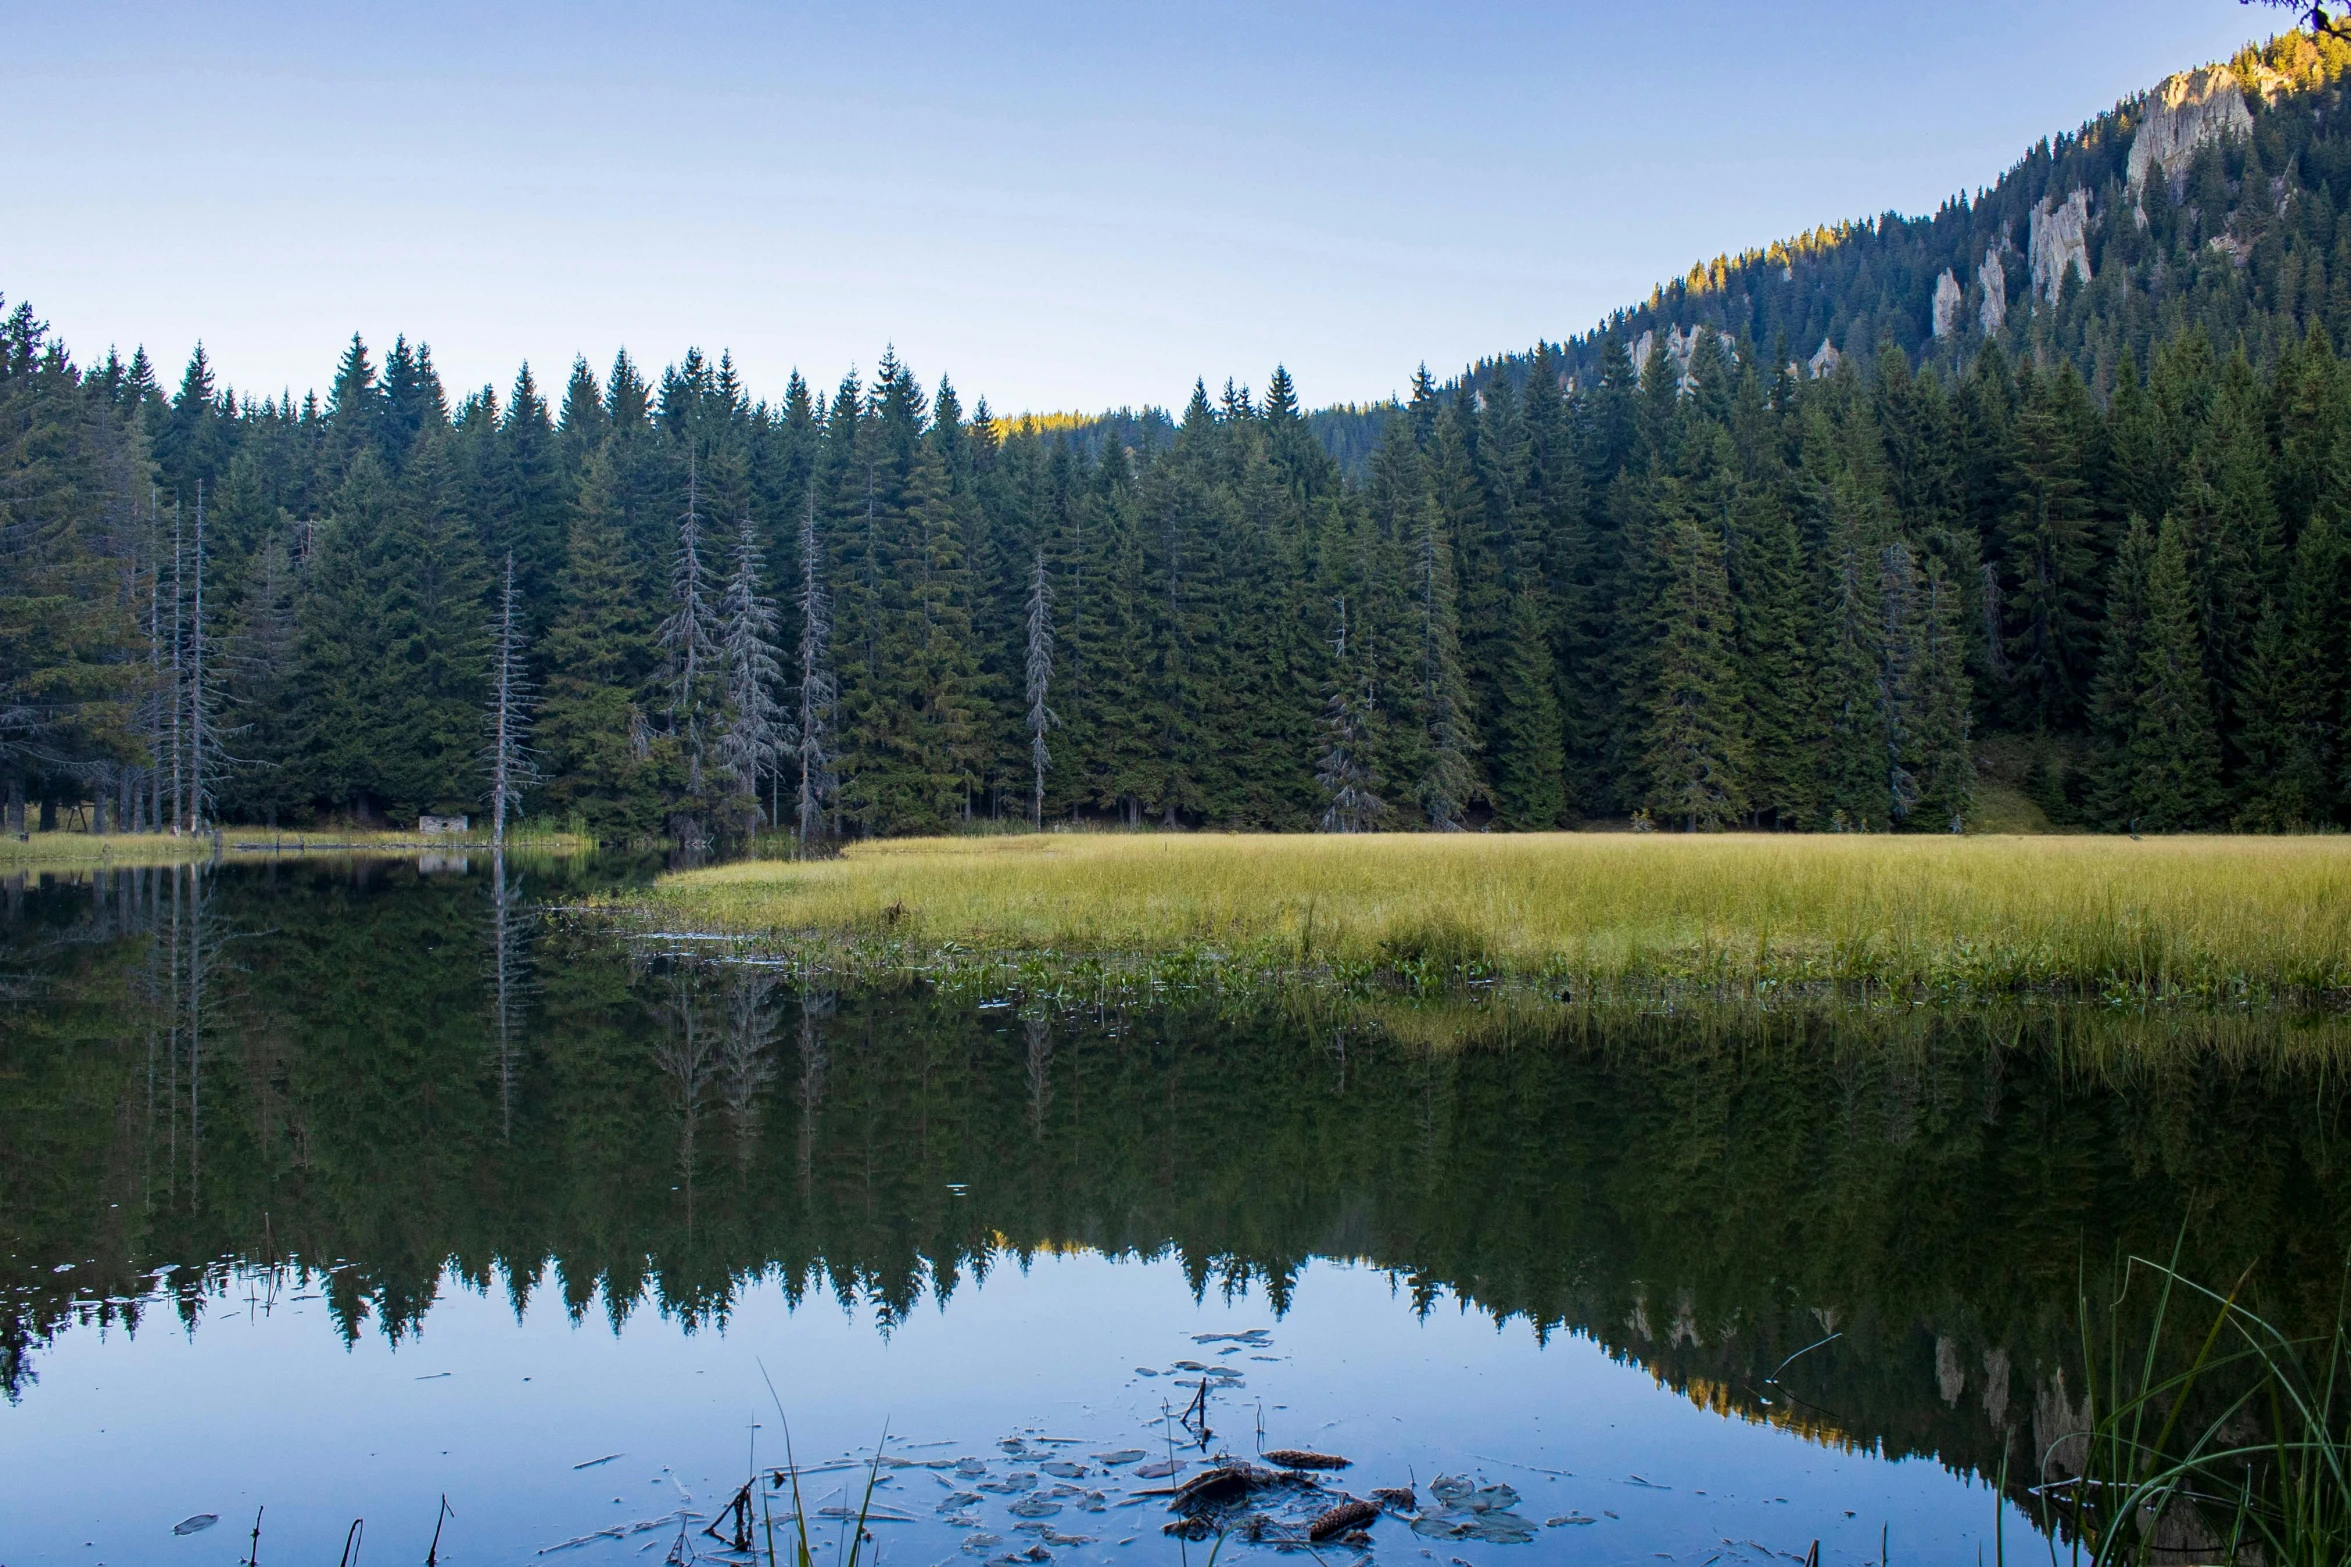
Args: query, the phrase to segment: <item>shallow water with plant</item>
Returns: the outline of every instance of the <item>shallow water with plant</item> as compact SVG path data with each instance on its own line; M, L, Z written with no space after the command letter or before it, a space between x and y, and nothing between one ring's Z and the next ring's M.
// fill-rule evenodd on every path
M668 1562L790 1550L794 1468L816 1561L845 1561L869 1476L871 1557L913 1563L1196 1561L1300 1550L1315 1519L1379 1489L1378 1513L1311 1545L1320 1560L1764 1562L2035 1558L2087 1424L2079 1309L2131 1254L2164 1256L2315 1332L2335 1323L2351 1226L2339 1016L2090 1006L1492 1007L1464 998L1378 1010L1168 983L1119 1003L884 984L840 994L707 942L633 940L563 911L636 875L631 867L473 854L9 877L0 961L0 1561L217 1563L261 1561ZM1218 1505L1170 1508L1221 1457L1250 1467Z

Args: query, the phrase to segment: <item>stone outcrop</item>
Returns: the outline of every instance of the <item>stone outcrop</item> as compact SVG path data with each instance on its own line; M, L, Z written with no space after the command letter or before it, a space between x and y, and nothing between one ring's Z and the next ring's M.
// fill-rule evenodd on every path
M1841 363L1842 355L1825 336L1819 348L1806 364L1807 373L1814 379L1820 379L1834 374Z
M1938 277L1933 295L1931 320L1933 337L1939 340L1951 337L1958 331L1962 309L1963 291L1954 273L1948 268Z
M1977 276L1983 287L1983 297L1979 309L1979 322L1986 337L1996 335L2004 325L2007 306L2005 270L2000 255L2000 248L1996 245L1988 248Z
M1691 364L1701 333L1712 329L1694 325L1685 332L1679 326L1670 326L1661 346L1652 330L1645 330L1631 344L1631 360L1636 373L1645 373L1650 359L1661 347L1673 369L1677 388L1686 392L1692 388ZM1737 365L1737 352L1734 343L1726 336L1716 333L1719 349L1728 365Z
M2060 204L2046 197L2032 209L2027 251L2030 264L2031 288L2053 306L2060 300L2067 269L2076 270L2086 284L2092 277L2086 242L2089 212L2087 191L2077 188Z
M2254 125L2237 74L2230 67L2214 65L2168 77L2149 94L2127 158L2127 184L2134 193L2142 189L2150 171L2159 170L2176 190L2198 150L2207 144L2250 136Z

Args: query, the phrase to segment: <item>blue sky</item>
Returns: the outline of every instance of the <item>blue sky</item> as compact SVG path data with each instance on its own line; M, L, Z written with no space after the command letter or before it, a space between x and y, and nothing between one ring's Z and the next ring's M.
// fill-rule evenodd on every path
M225 380L259 393L322 386L347 335L427 340L450 387L509 382L523 359L558 383L576 352L602 369L620 345L654 368L692 346L733 352L755 392L773 394L795 364L824 386L892 344L926 381L943 371L1003 412L1181 401L1195 376L1259 383L1282 361L1312 404L1389 395L1424 360L1443 374L1476 356L1578 331L1697 260L1841 217L1932 209L1944 196L1988 183L2031 143L2284 20L2222 0L1983 0L1955 7L1819 0L1715 8L1640 3L1121 5L668 4L118 5L11 6L12 104L0 292L32 302L84 360L143 341L174 378L200 336Z

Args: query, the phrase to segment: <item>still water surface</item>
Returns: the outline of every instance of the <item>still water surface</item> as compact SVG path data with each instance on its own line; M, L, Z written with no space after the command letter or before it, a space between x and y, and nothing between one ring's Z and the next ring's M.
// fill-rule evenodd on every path
M2062 1473L2082 1394L2065 1379L2083 1270L2186 1236L2190 1269L2230 1277L2254 1259L2265 1304L2291 1321L2330 1313L2348 1231L2340 1090L2315 1026L2185 1045L2141 1021L2022 1012L1579 1016L1537 1035L1440 1051L1194 995L1121 1009L820 993L767 968L632 951L537 911L627 872L607 865L505 867L478 857L131 872L9 885L0 977L0 1563L233 1563L261 1508L263 1561L336 1561L362 1518L361 1560L423 1561L444 1495L440 1561L589 1563L727 1559L701 1527L791 1439L825 1562L886 1427L874 1532L886 1563L1205 1561L1212 1546L1169 1537L1159 1467L1296 1447L1349 1457L1330 1490L1412 1486L1416 1502L1321 1559L1452 1563L1802 1560L1955 1562L2039 1550L2027 1472ZM1296 1523L1332 1498L1271 1494L1274 1522Z

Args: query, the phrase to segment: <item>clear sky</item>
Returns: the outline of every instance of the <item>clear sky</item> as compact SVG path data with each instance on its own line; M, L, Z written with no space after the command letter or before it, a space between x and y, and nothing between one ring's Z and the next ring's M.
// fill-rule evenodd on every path
M1181 401L1195 375L1258 384L1283 361L1309 404L1387 396L1424 360L1443 374L1478 356L1580 331L1694 261L1842 217L1920 210L1989 182L2030 144L2285 20L2226 0L1981 0L1959 5L1813 0L1707 8L1650 1L1052 4L495 3L19 4L5 7L12 59L0 292L32 302L85 361L143 341L172 381L200 336L225 381L256 393L324 386L347 336L425 339L454 393L533 364L545 384L582 352L602 371L623 343L650 372L691 346L732 351L755 393L774 394L795 364L823 387L884 349L1009 413Z

